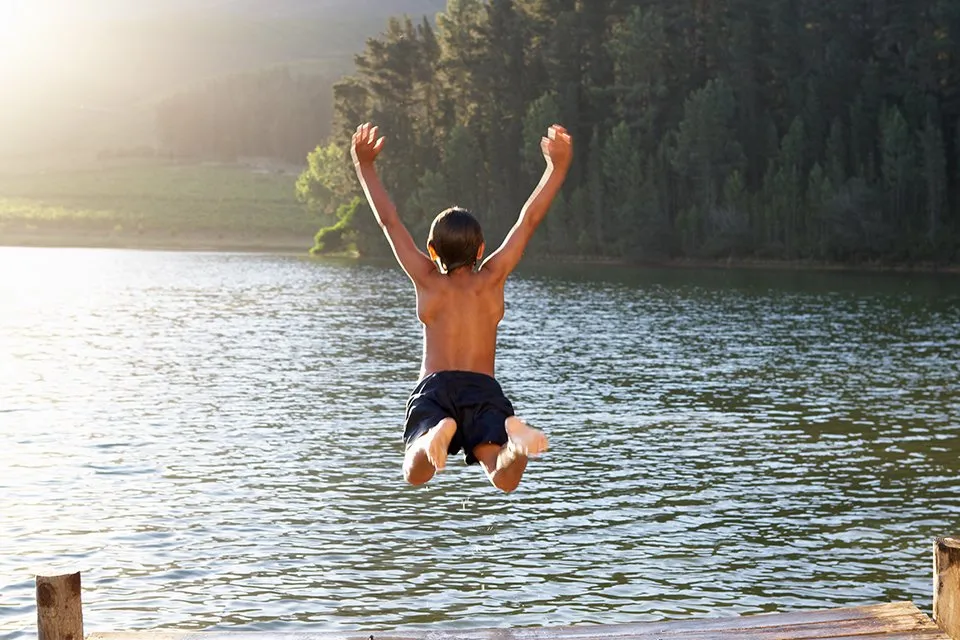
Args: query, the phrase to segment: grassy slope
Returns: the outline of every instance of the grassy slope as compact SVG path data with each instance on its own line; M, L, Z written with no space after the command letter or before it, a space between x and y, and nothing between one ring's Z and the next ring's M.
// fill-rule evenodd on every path
M90 170L12 175L0 175L0 244L23 244L85 246L131 246L185 248L287 249L307 251L320 222L308 215L293 197L295 176L273 172L260 172L237 166L152 164L148 165L121 165Z

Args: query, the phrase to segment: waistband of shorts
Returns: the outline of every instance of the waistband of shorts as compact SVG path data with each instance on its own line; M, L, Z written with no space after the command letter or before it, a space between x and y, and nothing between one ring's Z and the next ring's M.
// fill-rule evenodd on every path
M417 387L420 387L432 380L442 381L446 380L467 381L479 384L494 384L499 387L499 382L493 377L487 374L473 371L451 370L442 370L426 375L417 382Z

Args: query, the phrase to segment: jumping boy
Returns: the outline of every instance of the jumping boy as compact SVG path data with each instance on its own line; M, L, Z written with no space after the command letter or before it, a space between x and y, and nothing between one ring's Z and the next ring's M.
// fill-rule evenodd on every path
M403 475L411 485L423 485L445 467L447 456L463 449L467 464L480 463L493 485L508 493L517 488L529 457L545 452L549 443L544 434L516 417L511 404L494 378L497 328L504 315L504 285L562 185L572 159L572 138L562 126L554 125L540 143L547 165L542 178L501 246L476 269L485 249L481 226L469 212L455 207L439 214L431 226L427 247L429 256L420 251L400 219L375 170L374 162L386 143L376 127L366 124L359 126L352 140L352 157L361 186L398 262L415 285L418 317L424 327L424 347L420 380L407 403L404 439L406 446Z

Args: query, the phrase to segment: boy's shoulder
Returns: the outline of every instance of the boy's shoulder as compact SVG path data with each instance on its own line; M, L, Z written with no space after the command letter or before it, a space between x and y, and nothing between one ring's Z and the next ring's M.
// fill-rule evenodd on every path
M494 292L502 289L502 282L491 273L480 270L459 274L453 276L436 271L431 273L420 282L416 283L418 289L430 292L446 292L452 294L459 292L470 291L476 293L486 291Z

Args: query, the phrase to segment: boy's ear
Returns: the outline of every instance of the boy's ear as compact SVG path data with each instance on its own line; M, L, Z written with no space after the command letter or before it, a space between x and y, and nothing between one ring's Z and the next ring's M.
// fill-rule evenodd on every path
M435 262L439 261L439 257L436 251L432 242L428 242L427 246L430 259Z
M485 249L485 243L482 242L478 250L477 257L478 262L482 259Z

